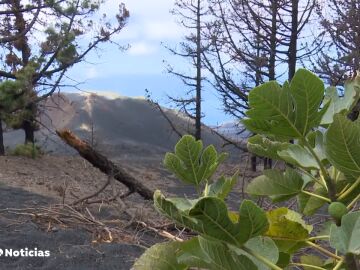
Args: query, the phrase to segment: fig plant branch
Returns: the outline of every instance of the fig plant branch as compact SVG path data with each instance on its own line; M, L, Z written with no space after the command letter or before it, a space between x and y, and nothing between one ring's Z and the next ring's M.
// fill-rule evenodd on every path
M198 198L167 198L159 191L155 191L154 198L155 208L180 226L192 230L196 235L188 240L156 244L145 252L134 265L134 270L169 269L169 264L174 269L184 270L196 268L233 270L242 269L252 270L265 269L277 270L292 267L300 267L306 269L360 270L358 263L360 252L358 228L360 221L360 212L354 207L360 199L359 188L360 181L359 156L360 148L356 139L360 137L360 128L357 124L347 119L346 115L358 98L354 91L360 91L360 77L346 85L344 97L332 96L325 92L324 83L311 72L300 68L296 73L291 82L280 85L273 81L254 88L249 95L249 110L243 122L248 130L257 134L248 140L249 151L257 155L276 159L291 165L283 171L278 168L264 170L264 174L252 179L244 190L254 201L243 198L238 211L230 211L226 203L226 199L236 183L237 175L213 179L213 175L225 156L217 153L214 146L203 147L202 142L189 135L183 136L177 144L173 153L167 153L164 160L164 166L185 183L192 184L198 191ZM326 220L330 221L330 230L324 235L319 233L319 226L324 227L324 223L309 225L301 215L314 216L324 205L328 205L328 214ZM266 196L274 202L288 201L297 198L299 213L292 210L292 206L274 208L266 211L255 203L257 199ZM325 256L305 255L302 248L310 248ZM294 139L294 144L287 143L290 139ZM165 258L161 261L153 258Z

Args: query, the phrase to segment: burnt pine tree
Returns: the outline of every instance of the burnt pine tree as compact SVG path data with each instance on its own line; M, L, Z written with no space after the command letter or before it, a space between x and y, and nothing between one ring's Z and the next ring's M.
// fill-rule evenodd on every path
M189 74L183 73L176 70L171 66L168 66L168 71L169 73L179 77L186 86L189 89L184 97L179 97L169 96L170 100L175 103L175 105L191 119L195 122L195 130L194 135L197 140L201 139L202 99L203 78L202 77L202 55L204 48L202 42L202 31L204 27L204 22L203 20L207 13L206 1L202 0L177 0L175 3L175 7L171 12L177 19L181 26L182 26L190 32L185 37L184 41L180 43L178 50L167 47L172 54L188 59L192 66L193 73Z
M121 31L126 23L129 13L123 4L119 4L119 11L111 18L99 14L101 5L105 1L85 0L6 0L0 2L0 46L3 52L0 56L0 78L2 82L19 80L19 74L27 73L27 83L18 84L17 94L23 94L22 98L26 97L26 102L16 102L19 106L6 110L6 114L17 113L14 127L19 127L25 130L25 142L34 142L34 131L37 127L36 118L38 109L37 105L39 101L46 98L56 91L66 72L74 65L84 60L91 51L95 50L103 43L110 42L112 37ZM8 105L0 104L0 111Z
M213 76L216 88L223 98L225 112L241 118L247 108L247 97L249 90L258 84L270 80L283 79L284 71L287 70L286 79L291 79L297 66L303 60L316 51L314 47L309 51L311 40L307 41L307 36L306 32L310 22L314 21L315 0L268 0L264 1L250 0L211 0L211 16L216 19L210 24L206 39L212 40L211 49L205 51L208 58L205 66Z
M213 16L216 20L210 25L207 38L211 40L211 46L204 58L206 67L214 77L214 86L223 97L224 111L241 119L244 115L244 111L248 108L247 100L248 92L253 88L267 81L276 79L276 72L277 60L276 56L278 43L277 36L280 29L280 24L277 18L279 7L278 1L271 1L261 4L257 1L240 1L230 0L226 1L212 0L211 11ZM251 160L252 166L252 170L256 170L256 158L254 155ZM265 167L271 167L271 160L265 159Z
M209 28L208 38L212 40L211 49L207 50L205 67L213 74L215 87L223 97L224 111L241 118L247 108L247 96L250 89L266 81L279 79L283 78L284 70L288 70L287 78L291 79L299 62L313 53L313 49L307 51L307 43L301 41L304 37L304 32L313 15L315 0L286 0L282 1L274 0L261 1L251 0L230 0L224 1L212 0L211 11L215 21ZM265 160L265 167L271 167L271 161ZM255 167L255 158L251 167Z
M318 55L317 61L313 63L313 69L324 79L331 85L336 86L342 86L346 80L354 76L360 68L360 0L328 0L326 3L327 7L326 12L323 12L323 6L319 6L318 13L320 17L323 30L319 38L327 40L324 49ZM353 111L349 114L349 118L354 121L358 118L360 109L360 102L354 107Z

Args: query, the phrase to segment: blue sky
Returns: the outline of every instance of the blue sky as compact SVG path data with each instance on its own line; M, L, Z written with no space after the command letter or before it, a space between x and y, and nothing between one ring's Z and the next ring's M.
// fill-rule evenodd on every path
M154 1L144 0L109 0L101 10L111 16L116 10L120 2L125 3L130 12L130 17L127 25L116 38L116 42L125 45L129 44L130 48L122 53L115 45L106 45L99 51L90 55L86 62L73 67L69 74L71 78L84 82L79 86L81 90L96 92L106 91L115 92L125 96L144 96L146 88L153 94L153 98L166 107L170 106L166 94L181 96L188 90L179 79L166 73L166 65L163 61L165 60L179 71L188 71L189 67L183 59L171 55L161 43L174 47L181 42L185 32L176 22L176 18L168 12L174 5L174 0L158 0ZM205 116L203 122L210 125L214 125L231 120L230 116L226 116L223 112L216 91L206 86L203 95L204 99L203 108Z

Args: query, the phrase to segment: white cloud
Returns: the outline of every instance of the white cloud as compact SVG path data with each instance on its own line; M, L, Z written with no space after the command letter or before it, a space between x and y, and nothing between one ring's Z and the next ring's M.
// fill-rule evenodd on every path
M145 42L140 42L136 43L132 43L130 48L127 52L131 55L148 55L156 53L157 49L157 47Z
M127 8L130 12L130 16L138 17L155 18L160 18L157 16L161 15L163 19L164 16L171 17L171 15L169 12L174 6L174 0L157 0L153 1L145 0L122 0L121 2L125 3L125 4Z
M159 41L157 42L179 39L183 36L184 31L175 21L176 18L169 12L174 6L174 0L158 0L154 1L144 0L108 0L101 10L109 16L114 15L120 2L124 2L130 13L130 17L126 26L118 36L119 40L132 42L135 41L146 40Z
M184 31L175 21L167 20L158 21L160 20L156 21L150 21L145 24L145 31L146 37L147 39L164 41L165 40L174 40L179 39L184 35Z
M97 67L91 67L87 69L86 72L86 78L84 79L93 79L98 78L100 74L99 73L97 69L95 68Z

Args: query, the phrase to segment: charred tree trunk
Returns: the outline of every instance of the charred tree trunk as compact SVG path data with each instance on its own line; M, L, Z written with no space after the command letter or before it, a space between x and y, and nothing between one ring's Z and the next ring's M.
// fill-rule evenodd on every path
M257 158L255 154L252 154L251 157L251 170L254 172L256 172L257 166Z
M0 118L0 156L3 156L5 153L5 151L3 139L3 132L2 121Z
M59 137L64 141L70 146L77 150L80 155L101 171L106 174L115 177L113 178L125 185L129 188L130 192L136 192L144 198L148 200L152 200L154 192L144 185L139 181L129 174L123 169L117 166L105 157L96 151L87 143L78 138L75 134L68 130L64 130L60 131L56 131Z
M197 70L196 79L196 101L195 108L196 106L195 121L195 138L198 140L202 139L201 138L201 85L202 81L201 74L201 24L201 10L200 1L198 1L197 6L197 26L196 47L196 72Z
M272 159L268 158L264 158L264 169L271 169L272 167Z
M279 8L277 0L273 0L271 3L271 27L270 46L269 67L268 66L269 72L269 81L276 80L275 70L276 68L276 59L277 43L278 21L277 17ZM269 158L265 157L263 161L264 163L264 169L271 169L272 167L272 160Z
M296 72L297 52L298 29L299 25L298 17L299 11L299 0L292 0L292 10L291 31L289 48L288 53L288 65L289 71L288 76L290 82Z
M360 110L360 99L357 103L357 104L348 115L348 118L352 121L356 121L358 119Z
M23 125L23 129L25 133L25 144L32 143L32 144L35 143L34 132L33 124L31 120L24 120Z
M275 80L276 78L275 74L276 62L277 41L277 34L278 28L277 23L278 5L277 0L273 0L271 4L271 12L272 16L271 21L271 27L270 46L269 67L269 80Z

